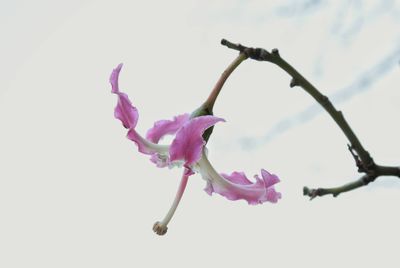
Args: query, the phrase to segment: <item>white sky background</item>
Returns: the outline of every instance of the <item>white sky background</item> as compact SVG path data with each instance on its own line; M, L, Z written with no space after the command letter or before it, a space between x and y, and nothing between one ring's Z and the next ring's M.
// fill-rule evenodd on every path
M378 163L396 165L400 162L399 128L400 98L400 5L399 1L262 1L31 1L1 1L0 83L0 267L161 267L334 267L398 267L400 181L395 178L382 178L369 186L334 198L329 196L310 201L302 195L302 186L337 186L359 177L352 159L346 148L347 140L328 115L313 107L314 100L299 88L289 89L290 77L270 63L246 61L234 73L225 86L216 104L215 114L228 120L216 126L208 146L212 163L220 172L243 171L250 177L263 168L279 175L282 182L277 186L284 198L276 205L249 206L243 201L232 202L218 195L210 197L203 191L205 183L198 175L191 177L187 189L166 236L160 238L150 230L154 222L163 218L173 200L182 170L156 169L125 136L126 132L112 114L117 98L111 94L108 79L111 71L120 61L126 64L121 72L120 85L140 111L138 129L143 134L157 120L192 111L202 103L225 67L234 59L237 53L218 44L222 38L268 49L279 48L281 55L326 94L337 98L337 104L364 145Z

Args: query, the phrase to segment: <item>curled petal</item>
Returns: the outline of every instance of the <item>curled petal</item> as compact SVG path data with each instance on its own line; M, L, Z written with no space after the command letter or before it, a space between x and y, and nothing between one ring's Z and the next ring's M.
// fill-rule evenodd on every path
M112 88L112 92L118 96L118 102L114 113L116 118L120 120L125 128L129 129L127 136L128 138L136 143L139 151L145 154L151 155L151 161L155 163L159 167L163 167L169 165L168 152L168 146L155 144L147 140L135 131L135 129L138 119L138 112L136 108L132 104L127 95L119 90L118 80L119 76L122 66L120 63L112 72L110 77L110 81Z
M281 193L275 191L274 187L273 187L276 183L280 182L279 178L274 174L269 173L269 172L264 169L261 170L262 180L264 181L266 189L267 189L266 197L267 201L274 203L276 203L281 197ZM254 175L257 180L261 180L258 175Z
M112 88L112 93L118 95L118 102L115 108L114 113L115 118L119 119L122 123L124 127L128 129L135 128L138 120L138 112L136 108L132 104L128 97L125 93L119 91L119 87L118 82L119 74L123 64L119 64L112 72L110 77L110 81Z
M189 121L190 115L188 114L183 114L174 117L173 120L162 120L155 122L153 128L149 129L146 135L146 138L150 141L154 143L158 143L161 138L166 135L171 135L176 133L185 123Z
M150 155L160 154L165 155L169 152L168 151L169 146L165 145L161 145L155 144L149 141L144 138L132 128L128 130L127 138L135 142L138 147L139 152ZM156 163L154 157L156 156L152 157L151 161Z
M119 90L119 86L118 82L119 74L122 68L123 64L121 62L112 72L109 80L112 86L112 93L118 94L120 92Z
M267 188L267 196L266 194L267 201L271 202L272 203L277 203L279 199L281 199L282 196L280 192L275 192L277 191L273 188L275 187L269 187L271 188Z
M132 105L128 97L125 93L119 93L118 96L118 102L116 108L115 106L114 114L115 118L119 119L122 123L125 128L129 129L131 128L135 128L138 120L138 112L136 108Z
M265 183L267 188L272 186L281 181L279 179L275 174L273 174L270 173L264 169L261 169L261 171L262 177ZM258 178L258 175L255 176Z
M171 161L177 160L181 160L185 161L185 166L188 166L198 161L201 157L201 153L205 142L202 137L204 131L218 122L226 120L213 116L208 115L204 116L197 117L184 124L178 131L175 138L172 143L169 150L170 156Z
M214 192L226 197L228 200L235 200L244 199L250 204L254 205L263 203L267 201L269 202L276 203L281 198L281 194L276 191L271 183L276 183L277 177L267 172L262 172L262 178L255 176L257 182L252 182L247 178L243 172L234 172L230 175L224 174L218 174L212 166L204 154L198 163L202 177L208 182L205 191L210 195Z

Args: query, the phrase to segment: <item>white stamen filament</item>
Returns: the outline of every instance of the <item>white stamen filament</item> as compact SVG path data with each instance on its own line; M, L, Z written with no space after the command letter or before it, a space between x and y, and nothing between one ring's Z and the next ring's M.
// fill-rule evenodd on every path
M179 186L179 187L172 205L169 210L167 214L161 222L156 222L153 227L153 231L159 235L164 235L167 231L167 226L174 214L185 190L188 181L189 175L186 174L186 170L185 169Z
M218 184L222 187L227 188L234 186L234 184L228 181L219 174L214 168L209 161L206 155L206 151L204 150L203 150L201 159L197 162L200 172L200 173L204 179L212 181L217 184Z

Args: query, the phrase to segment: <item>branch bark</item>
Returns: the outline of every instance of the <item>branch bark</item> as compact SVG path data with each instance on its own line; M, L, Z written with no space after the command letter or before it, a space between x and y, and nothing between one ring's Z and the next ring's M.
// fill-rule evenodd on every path
M381 176L396 176L400 178L400 167L381 166L376 164L367 150L365 150L358 138L353 131L348 123L345 119L342 112L336 109L328 97L324 95L313 85L293 67L280 56L278 49L274 49L270 52L262 48L257 48L247 47L240 44L232 43L222 38L221 44L245 54L251 59L270 62L278 66L292 77L290 87L300 86L318 102L332 118L350 142L349 149L355 160L359 172L364 174L361 178L355 181L336 188L324 188L310 189L305 186L302 193L312 199L317 196L321 196L331 194L335 197L344 192L350 191L369 184L377 178Z

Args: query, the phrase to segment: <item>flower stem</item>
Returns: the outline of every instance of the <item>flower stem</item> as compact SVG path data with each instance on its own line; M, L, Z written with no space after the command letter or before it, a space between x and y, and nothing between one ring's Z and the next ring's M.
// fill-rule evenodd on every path
M238 56L234 60L225 70L220 77L214 87L207 99L202 105L191 114L191 118L207 115L213 115L213 108L216 100L224 84L229 77L232 73L240 64L242 62L248 58L247 54L240 52ZM213 127L212 126L205 131L203 135L203 138L207 143L213 131Z
M184 192L190 175L184 170L180 184L174 200L173 203L168 212L164 218L161 222L156 222L153 227L153 231L157 233L159 235L164 235L167 231L167 226L170 221L172 218L179 204Z
M221 76L217 82L209 96L205 102L202 106L203 108L207 110L212 114L213 107L218 96L225 82L231 74L240 64L242 62L248 58L248 56L244 53L240 53L235 59L227 68L222 74Z

